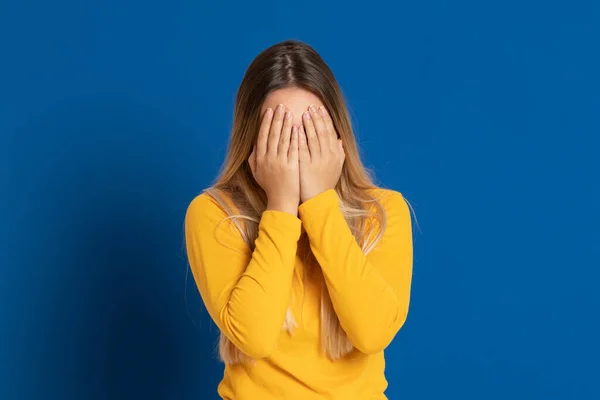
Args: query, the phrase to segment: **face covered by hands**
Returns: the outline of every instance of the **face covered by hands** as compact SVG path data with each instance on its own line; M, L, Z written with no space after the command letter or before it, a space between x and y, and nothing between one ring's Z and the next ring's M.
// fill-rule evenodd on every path
M267 193L270 205L277 209L282 208L291 212L292 203L299 204L325 191L335 187L340 178L345 157L344 149L336 131L331 117L320 98L310 91L296 87L277 89L270 93L262 104L261 111L263 119L258 138L262 143L259 149L255 149L249 160L254 177ZM266 168L265 160L271 160L270 167ZM286 168L280 169L282 163L286 164ZM296 162L296 169L289 164ZM256 157L257 153L266 157ZM275 153L280 155L275 158ZM273 165L279 165L276 169ZM286 149L288 154L286 159Z

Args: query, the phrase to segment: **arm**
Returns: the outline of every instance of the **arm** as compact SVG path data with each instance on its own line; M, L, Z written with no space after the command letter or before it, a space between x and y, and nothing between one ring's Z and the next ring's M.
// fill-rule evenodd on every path
M406 319L408 313L412 270L412 246L410 213L406 203L400 193L387 191L388 195L382 202L387 214L387 227L381 240L368 255L364 254L352 234L339 207L339 198L335 190L330 189L304 202L299 208L300 217L309 238L311 248L322 269L326 284L336 313L342 327L355 347L363 353L372 354L380 351L387 347Z
M240 233L229 220L223 220L228 216L208 195L204 194L197 197L188 208L185 221L186 246L190 265L201 296L210 315L223 334L244 353L253 358L263 358L269 355L275 347L281 331L289 301L298 240L300 235L301 223L297 217L282 211L268 210L264 212L260 221L254 252L243 241Z

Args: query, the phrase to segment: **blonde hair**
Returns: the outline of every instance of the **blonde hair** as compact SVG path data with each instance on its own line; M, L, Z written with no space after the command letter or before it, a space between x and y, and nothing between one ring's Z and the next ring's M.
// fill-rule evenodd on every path
M205 190L225 211L249 247L253 250L261 215L266 207L266 194L254 179L247 161L257 138L262 103L269 93L282 88L297 87L310 91L319 97L329 111L336 129L343 143L346 156L340 179L335 189L341 200L341 210L358 244L365 253L371 251L380 239L385 229L386 221L384 208L370 191L376 188L360 159L349 116L341 90L330 69L316 51L306 43L289 40L277 44L261 52L252 62L246 72L237 94L232 128L227 156L220 173L213 186ZM330 359L337 360L351 352L353 347L341 326L334 310L320 269L310 249L307 237L304 233L299 240L299 251L308 270L311 279L319 279L322 285L321 312L321 347ZM222 361L229 364L240 363L249 360L222 332L219 343L219 355ZM289 308L282 329L292 334L296 323L293 312Z

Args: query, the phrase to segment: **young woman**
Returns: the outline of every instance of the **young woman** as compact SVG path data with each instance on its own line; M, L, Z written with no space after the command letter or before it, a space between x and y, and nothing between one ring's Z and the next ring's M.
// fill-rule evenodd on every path
M297 41L285 41L263 51L249 66L238 92L228 154L222 171L215 184L193 200L186 214L186 245L191 268L205 306L221 332L219 352L226 369L217 391L223 399L253 399L385 399L384 350L406 320L409 304L412 266L411 218L408 206L400 192L377 188L372 182L360 160L348 113L339 87L330 69L312 47Z

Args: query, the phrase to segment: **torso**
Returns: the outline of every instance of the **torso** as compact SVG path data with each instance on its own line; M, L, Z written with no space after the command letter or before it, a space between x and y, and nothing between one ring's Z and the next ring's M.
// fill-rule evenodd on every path
M320 339L320 312L322 284L319 278L312 276L310 265L307 269L297 253L294 283L292 288L294 300L291 305L297 326L292 333L282 332L276 350L267 358L244 364L226 365L223 381L219 384L218 393L225 399L245 400L292 399L310 400L315 399L338 399L342 400L365 399L386 399L384 394L387 384L384 374L385 362L383 352L372 355L367 355L355 350L342 359L334 362L329 360L321 350Z

